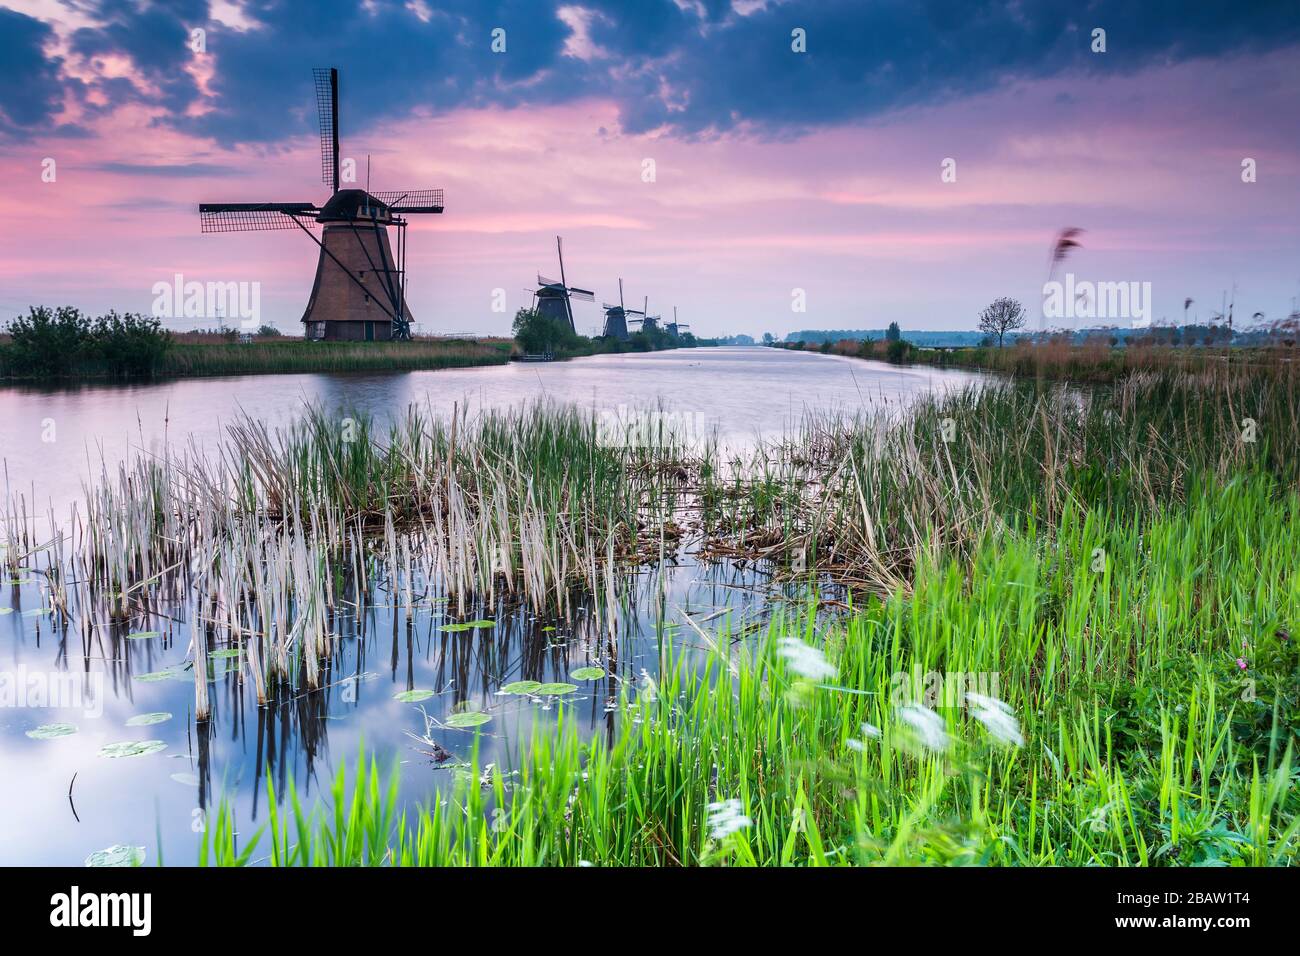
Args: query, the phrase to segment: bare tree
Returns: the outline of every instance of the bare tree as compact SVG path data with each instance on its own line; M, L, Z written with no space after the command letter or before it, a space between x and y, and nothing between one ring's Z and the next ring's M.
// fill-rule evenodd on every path
M983 310L979 317L979 330L989 335L997 335L998 347L1002 348L1004 335L1009 331L1020 329L1025 325L1026 317L1024 307L1017 301L1007 297L997 299Z

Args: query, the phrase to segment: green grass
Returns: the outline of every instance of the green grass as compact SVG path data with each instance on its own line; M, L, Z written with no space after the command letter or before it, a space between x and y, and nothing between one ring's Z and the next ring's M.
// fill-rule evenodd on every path
M918 571L912 595L870 600L832 619L810 608L777 617L765 635L696 670L668 662L654 698L625 692L614 741L580 739L576 724L561 716L558 730L539 732L523 747L516 766L495 772L484 789L473 766L445 807L397 809L395 790L363 759L360 779L349 788L340 773L326 805L308 813L294 799L270 821L267 843L243 849L244 859L297 864L542 865L688 865L705 864L1274 865L1295 863L1300 816L1294 755L1300 723L1300 658L1288 632L1300 613L1300 544L1295 535L1300 499L1262 477L1203 487L1193 500L1136 523L1107 509L1065 508L1054 533L987 535L968 564L939 556ZM996 696L1009 705L1024 744L999 741L970 708L930 701L950 745L926 748L911 738L901 705L912 680L930 673L996 675ZM788 638L818 648L834 676L805 680L782 652ZM710 805L731 800L750 823L723 835ZM226 864L238 858L228 837L205 860Z
M157 373L161 377L327 372L400 371L505 364L509 359L511 346L507 339L482 342L466 340L415 340L408 342L310 342L298 339L270 340L247 343L177 343L167 352Z

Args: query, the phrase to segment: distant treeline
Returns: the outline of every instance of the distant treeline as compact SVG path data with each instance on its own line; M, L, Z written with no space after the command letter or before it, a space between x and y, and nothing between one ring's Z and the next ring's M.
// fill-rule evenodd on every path
M865 341L881 341L886 340L888 329L837 330L802 330L790 333L784 338L787 343L803 342L809 344L833 343L844 340ZM903 338L916 345L931 347L950 346L954 347L978 345L985 336L978 331L937 331L903 330Z
M1111 327L1090 328L1068 331L1057 330L1009 332L1006 336L1006 345L1019 341L1059 340L1063 337L1076 344L1104 341L1117 346L1135 342L1181 346L1245 346L1266 344L1278 338L1277 324L1246 329L1230 329L1224 324L1205 324L1192 323L1183 325L1155 324L1141 328ZM919 347L942 348L972 347L993 344L985 334L978 331L904 330L901 338ZM856 330L802 330L790 333L784 338L786 343L802 342L811 346L844 341L881 341L887 338L888 329L860 329Z

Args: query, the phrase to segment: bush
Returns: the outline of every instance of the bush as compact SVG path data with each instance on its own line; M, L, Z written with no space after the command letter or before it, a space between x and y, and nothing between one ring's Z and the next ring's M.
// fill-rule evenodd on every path
M896 364L901 364L909 361L912 348L911 343L901 340L896 339L887 341L886 350L886 357L889 362Z
M73 307L60 307L55 310L42 306L30 308L28 315L13 320L7 328L12 340L4 350L3 363L6 374L28 377L55 377L67 374L73 367L90 333L90 320Z
M566 320L548 316L534 309L521 309L517 312L513 325L514 336L523 351L528 354L553 354L567 347L576 347L578 339Z
M112 377L138 378L152 376L157 370L160 362L172 344L171 335L163 327L159 319L131 313L123 315L111 311L106 315L98 317L91 327L89 339L83 349L91 360L99 365Z
M0 354L0 365L5 375L28 378L53 378L77 374L85 375L106 374L116 377L141 377L153 375L172 343L172 338L158 319L130 313L123 315L113 312L92 320L73 307L50 308L30 307L28 315L14 320L7 328L12 342Z

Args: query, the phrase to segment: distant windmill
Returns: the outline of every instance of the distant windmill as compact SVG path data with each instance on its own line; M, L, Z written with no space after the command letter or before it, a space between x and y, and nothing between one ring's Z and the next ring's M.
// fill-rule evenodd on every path
M630 311L627 312L629 324L635 324L639 326L639 331L646 331L658 328L660 316L654 315L650 315L648 311L648 294L643 301L643 309L639 313ZM631 316L639 316L637 319Z
M626 309L624 304L622 279L619 278L619 302L616 306L608 303L602 303L602 307L605 313L605 322L602 335L607 338L613 338L619 340L627 340L629 336L628 321L640 321L629 317L644 315L642 313Z
M675 339L688 332L690 327L689 324L679 323L677 319L677 307L673 306L673 321L667 325L667 332Z
M564 268L561 237L557 236L557 248L561 277L558 283L539 274L537 280L539 288L534 291L534 308L543 315L566 320L572 330L577 332L570 300L594 302L594 293L589 290L568 286Z
M409 339L412 316L406 304L405 231L409 214L439 214L443 212L443 189L370 192L356 188L339 190L338 70L333 68L314 70L320 130L323 181L332 187L332 195L322 207L312 203L204 203L199 206L202 233L219 233L299 228L319 246L320 252L313 289L302 318L307 338L357 340ZM389 225L397 228L397 256L393 254L388 235ZM319 239L312 231L318 224L323 232Z

